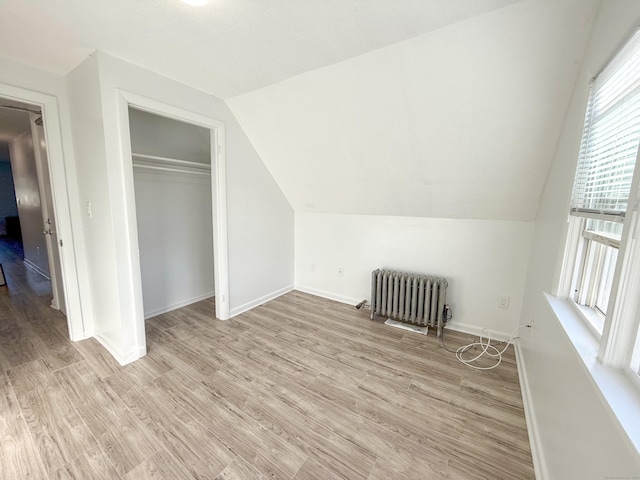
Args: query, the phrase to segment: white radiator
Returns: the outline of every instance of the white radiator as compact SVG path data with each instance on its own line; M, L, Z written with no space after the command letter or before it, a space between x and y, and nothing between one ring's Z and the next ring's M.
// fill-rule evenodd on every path
M446 300L446 291L449 284L445 278L376 269L372 272L371 291L371 320L376 314L407 323L427 327L437 327L437 337L441 336L444 321L443 317Z

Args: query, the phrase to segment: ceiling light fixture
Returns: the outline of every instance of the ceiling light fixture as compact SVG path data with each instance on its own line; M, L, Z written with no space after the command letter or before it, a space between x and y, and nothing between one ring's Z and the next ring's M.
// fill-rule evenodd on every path
M208 0L181 0L185 3L189 5L196 6L202 6L206 4Z

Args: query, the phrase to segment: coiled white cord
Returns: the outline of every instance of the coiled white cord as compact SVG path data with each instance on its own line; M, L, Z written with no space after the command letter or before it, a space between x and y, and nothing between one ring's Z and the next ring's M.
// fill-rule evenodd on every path
M491 338L490 333L487 328L483 328L482 332L487 331L486 344L483 340L483 334L481 333L478 341L462 346L456 350L456 358L462 363L472 368L480 370L488 370L496 368L502 362L502 355L507 349L514 338L518 338L515 335L520 328L528 328L528 325L521 325L515 329L507 341L502 343L506 343L505 347L501 350L491 344ZM497 358L496 364L484 367L473 364L484 356ZM480 347L480 352L472 358L464 358L463 354L475 347Z

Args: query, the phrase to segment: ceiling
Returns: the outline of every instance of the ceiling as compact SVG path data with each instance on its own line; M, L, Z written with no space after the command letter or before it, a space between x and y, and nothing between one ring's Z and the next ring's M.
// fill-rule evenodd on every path
M598 0L526 0L457 23L227 100L229 106L295 211L352 214L530 221L535 219L539 200L559 137L598 6Z
M0 0L0 55L21 61L64 76L97 49L221 98L227 98L257 89L297 75L345 60L518 2L519 0L211 0L203 7L193 7L176 0Z

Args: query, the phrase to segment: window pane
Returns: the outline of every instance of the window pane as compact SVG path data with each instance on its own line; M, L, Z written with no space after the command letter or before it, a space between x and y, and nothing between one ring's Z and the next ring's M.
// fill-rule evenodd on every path
M619 222L615 222L589 218L586 222L586 230L604 234L618 239L621 239L622 232L623 228L623 224Z
M618 249L606 246L604 249L599 279L599 283L594 306L605 316L608 308L611 289L617 259Z

